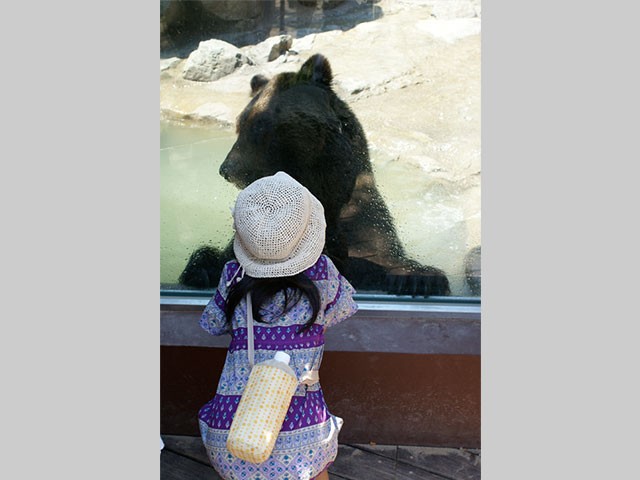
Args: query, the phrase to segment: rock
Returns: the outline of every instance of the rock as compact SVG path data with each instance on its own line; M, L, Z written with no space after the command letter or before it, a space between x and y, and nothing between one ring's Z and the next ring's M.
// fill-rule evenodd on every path
M193 116L194 120L201 121L211 122L212 120L228 127L234 126L235 112L232 112L229 106L219 103L209 102L199 106L195 111L194 109Z
M178 64L181 60L180 58L176 57L170 57L172 58L165 59L161 59L160 62L160 70L161 72L172 68Z
M280 35L278 36L271 37L255 46L245 47L241 50L256 64L260 64L270 62L276 59L281 55L287 53L291 48L293 43L293 39L291 35Z
M432 16L437 19L470 18L479 17L481 9L480 4L480 0L432 0L428 2L432 7Z
M310 34L305 36L296 38L293 41L292 50L298 52L304 51L308 51L312 50L314 41L317 34Z
M416 23L416 28L422 32L426 33L437 39L450 43L454 43L458 40L465 37L475 35L479 35L481 30L481 22L479 18L456 18L454 19L421 21Z
M239 49L235 46L221 40L213 39L200 42L198 49L192 52L186 60L183 71L183 79L203 82L209 82L214 81L231 73L244 64L252 64L253 62Z

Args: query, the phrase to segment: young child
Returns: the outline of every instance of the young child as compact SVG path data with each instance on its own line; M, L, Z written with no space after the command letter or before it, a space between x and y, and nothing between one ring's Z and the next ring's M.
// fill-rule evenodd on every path
M352 285L341 275L329 258L323 254L326 226L322 204L303 186L283 171L257 180L239 193L233 212L235 236L233 245L236 259L228 262L224 267L217 290L205 309L200 321L200 326L213 335L231 334L232 338L215 396L200 409L198 416L201 435L211 463L222 478L249 480L328 480L327 468L336 458L342 420L330 413L324 399L318 375L324 348L324 333L327 328L353 315L357 309ZM233 456L225 447L231 423L250 373L247 348L246 295L251 292L254 327L255 363L272 359L276 351L284 351L291 356L290 364L300 381L289 408L271 456L261 464L252 464Z

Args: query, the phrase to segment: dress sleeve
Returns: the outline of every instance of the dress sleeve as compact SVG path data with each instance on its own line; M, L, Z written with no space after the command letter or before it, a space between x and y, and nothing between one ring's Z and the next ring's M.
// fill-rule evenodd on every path
M226 300L228 292L227 282L228 278L232 278L239 265L235 262L231 261L226 264L223 269L218 286L213 296L206 306L201 316L199 323L202 328L209 333L216 336L231 333L231 325L227 320L225 312L226 306Z
M353 298L355 290L346 278L341 275L331 260L327 258L327 282L328 302L324 310L323 323L326 328L333 326L355 314L359 307Z

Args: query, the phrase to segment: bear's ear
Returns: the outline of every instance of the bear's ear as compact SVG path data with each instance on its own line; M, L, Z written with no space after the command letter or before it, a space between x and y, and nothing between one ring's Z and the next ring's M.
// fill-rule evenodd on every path
M301 67L297 75L297 80L304 82L309 81L322 84L330 87L332 80L332 73L330 65L327 59L322 54L314 54Z
M267 84L269 80L264 76L260 74L256 74L258 75L253 76L250 82L251 90L251 97L255 96L255 95L261 91L263 87Z

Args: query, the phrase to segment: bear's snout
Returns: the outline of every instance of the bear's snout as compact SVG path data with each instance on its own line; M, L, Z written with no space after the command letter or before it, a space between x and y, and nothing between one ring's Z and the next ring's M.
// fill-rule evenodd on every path
M243 162L241 162L239 154L232 149L220 166L218 172L226 181L241 189L244 188L261 175L256 174L257 168L254 167L252 170L243 169Z
M228 167L228 163L226 160L220 165L219 170L219 174L227 181L231 180L230 179L229 177L230 173Z

